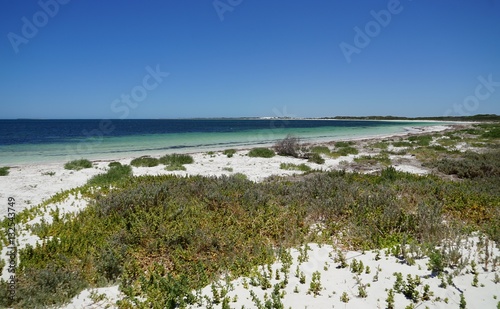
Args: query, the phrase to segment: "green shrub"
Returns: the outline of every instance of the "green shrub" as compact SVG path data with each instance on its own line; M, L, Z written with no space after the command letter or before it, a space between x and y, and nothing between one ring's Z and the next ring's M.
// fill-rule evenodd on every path
M415 143L416 145L421 146L429 146L430 143L433 139L433 137L429 135L419 135L415 136L412 136L408 137L408 140Z
M119 167L123 165L119 162L111 162L107 165L110 167Z
M229 158L233 157L233 156L236 152L236 150L234 149L227 149L223 151L223 154L227 156Z
M253 157L271 158L271 157L275 156L275 152L272 150L268 148L267 148L257 147L259 148L254 148L249 151L248 156Z
M46 268L42 269L29 268L23 271L23 275L17 276L16 295L16 299L17 307L22 308L35 308L48 307L68 301L79 293L83 289L88 286L80 272L66 268L68 265L60 266L50 263Z
M148 156L144 156L142 157L133 159L129 164L135 167L151 167L158 166L160 162L159 159L150 157Z
M10 167L0 167L0 176L6 176L10 173L9 172Z
M384 165L390 165L391 161L389 157L386 153L382 153L372 156L368 155L364 155L353 159L355 162L373 165L377 163L380 163Z
M318 153L313 153L309 156L308 161L308 162L312 162L314 163L321 164L325 163L325 159Z
M470 178L496 177L500 176L500 150L496 150L481 154L472 152L466 152L462 158L456 159L443 158L443 159L430 163L429 165L436 168L441 172L448 175L456 175L460 178Z
M169 155L165 155L159 159L160 163L164 164L165 165L176 165L191 164L195 161L194 160L192 156L187 154L173 154Z
M311 170L311 168L307 165L303 163L299 165L291 163L281 163L280 165L280 169L289 170L297 170L307 172Z
M489 130L481 134L481 137L491 139L496 139L500 138L500 127L498 126L496 127L490 128Z
M330 154L330 149L326 146L313 146L310 151L314 153L325 154Z
M170 171L185 171L186 169L186 167L185 166L181 164L176 163L174 164L166 165L165 170Z
M74 170L79 171L79 170L92 167L92 163L89 160L85 159L81 159L79 160L75 160L68 162L64 165L64 168L68 170Z
M87 183L93 186L106 186L128 178L132 176L132 170L131 166L127 165L122 165L117 162L111 162L113 163L117 163L119 164L113 164L106 173L96 175L89 179Z
M385 150L387 149L389 144L386 142L379 141L379 142L374 143L370 145L370 147Z

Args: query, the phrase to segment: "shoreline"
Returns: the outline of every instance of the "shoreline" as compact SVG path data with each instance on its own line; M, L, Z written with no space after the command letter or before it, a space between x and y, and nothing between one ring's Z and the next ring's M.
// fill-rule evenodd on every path
M88 159L93 163L94 167L77 171L63 169L67 161L17 164L11 166L8 176L0 177L0 187L2 187L0 198L17 197L19 210L38 205L60 191L64 191L84 185L91 177L105 172L108 168L108 163L114 161L124 164L129 164L132 159L143 156L159 157L169 152L163 151L150 151L146 153L130 153L96 159ZM238 148L233 158L228 158L221 153L226 147L217 147L184 152L180 151L170 153L180 153L192 155L195 163L186 165L186 171L165 171L163 165L152 167L133 167L133 176L172 174L184 176L192 175L213 176L231 175L237 173L245 174L251 181L260 181L272 175L284 176L289 175L299 174L303 172L280 169L280 163L300 164L305 160L291 157L276 156L269 159L247 157L246 153L253 147L270 147L275 143L265 143ZM378 142L390 138L403 138L409 136L449 131L465 125L463 123L445 126L411 127L406 132L368 136L362 136L340 139L318 139L300 140L305 145L330 145L339 141L351 141L358 143ZM328 159L325 164L308 163L312 169L327 170L341 169L343 161L352 162L355 156L350 155L334 159ZM401 170L423 174L425 171L415 167L402 165ZM4 216L6 210L2 209L0 216ZM214 151L213 157L207 154Z
M412 122L422 123L422 121L394 121L404 123L405 125L364 128L360 127L353 130L349 127L341 128L321 128L302 128L290 128L290 133L280 127L273 127L269 129L252 132L229 132L211 135L213 133L188 133L182 136L177 134L169 135L150 135L146 136L108 137L104 139L90 140L84 140L74 143L41 144L36 148L32 145L5 145L0 152L3 158L0 162L2 166L17 166L29 164L44 164L64 162L83 158L91 160L114 160L136 156L181 153L189 154L207 151L218 151L229 148L238 149L248 149L254 147L267 147L272 145L289 134L296 136L308 143L324 143L330 141L338 141L355 140L369 138L379 138L396 135L404 135L415 130L433 127L463 125L463 122L455 123L443 121L428 121L427 124L412 126ZM395 122L391 120L382 122Z

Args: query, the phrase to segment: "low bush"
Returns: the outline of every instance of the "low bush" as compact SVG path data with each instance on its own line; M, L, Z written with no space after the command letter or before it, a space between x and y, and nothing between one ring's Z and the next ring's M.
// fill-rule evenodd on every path
M229 158L233 157L233 156L236 152L236 150L234 149L227 149L223 151L223 154L227 156Z
M160 162L159 159L150 157L148 156L144 156L142 157L133 159L129 164L135 167L151 167L158 166Z
M343 156L347 156L351 154L354 155L358 154L359 152L356 148L348 146L345 147L337 148L335 151L331 152L331 156L334 157Z
M271 158L271 157L275 156L275 152L271 149L267 148L259 147L258 148L254 148L249 151L248 156L253 157Z
M87 183L92 186L106 186L128 178L132 176L132 170L131 166L127 165L122 165L117 162L111 162L113 163L117 163L119 164L113 164L106 173L96 175L89 179Z
M312 162L314 163L321 164L325 163L325 159L318 153L312 153L308 158L308 162Z
M173 154L169 155L166 155L160 158L159 161L161 164L168 165L176 165L191 164L195 161L194 160L192 156L187 154Z
M430 143L433 139L433 137L429 135L419 135L415 136L412 136L408 137L408 140L419 146L429 146Z
M176 163L174 164L166 165L165 170L170 171L185 171L186 169L186 167L185 166L181 164Z
M92 163L89 160L85 159L78 159L80 160L75 160L68 162L64 165L64 168L68 170L74 170L79 171L79 170L92 167Z
M300 147L301 147L299 138L291 135L288 135L287 137L279 141L274 145L274 149L278 155L282 156L286 156L299 157L299 151Z
M280 169L289 170L297 170L307 172L311 170L311 168L307 165L303 163L299 165L291 163L281 163L280 165Z
M6 176L10 173L9 172L10 167L0 167L0 176Z
M481 154L473 152L466 152L462 158L454 159L445 158L431 163L429 165L437 168L441 172L448 175L455 175L460 178L467 178L498 177L500 176L500 150L496 150Z
M379 163L383 164L384 165L390 165L391 161L388 155L384 153L383 153L378 154L373 156L369 155L365 155L355 158L354 159L355 162L359 163L363 163L373 165Z
M355 144L353 141L338 141L340 142L336 142L335 145L336 148L349 147Z
M330 149L326 146L315 146L311 148L310 151L314 153L325 154L327 155L330 154Z
M380 141L375 143L374 143L370 145L369 146L373 148L377 148L380 149L385 150L388 148L389 144L386 142Z
M110 162L108 165L108 167L118 167L123 165L119 162Z

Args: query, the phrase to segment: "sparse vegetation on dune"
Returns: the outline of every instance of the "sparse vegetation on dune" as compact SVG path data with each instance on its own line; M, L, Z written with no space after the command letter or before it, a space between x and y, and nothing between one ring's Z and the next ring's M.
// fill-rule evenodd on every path
M271 157L275 156L275 152L271 149L267 148L259 147L258 148L254 148L249 151L248 156L253 157L271 158Z
M6 176L10 173L9 172L10 167L0 167L0 176Z
M157 166L160 164L160 160L159 159L147 156L143 156L143 157L133 159L129 164L135 167L152 167Z
M68 162L64 165L64 168L68 170L74 170L78 171L82 169L91 168L93 163L86 159L78 159L80 160L75 160Z
M267 265L275 260L279 248L294 247L307 242L331 243L332 237L353 249L386 248L410 265L413 256L408 254L406 245L419 244L418 254L429 254L431 271L438 273L453 262L452 249L435 251L434 247L452 235L462 235L468 231L481 231L496 242L500 242L500 199L499 154L497 150L480 154L455 152L449 161L437 155L429 160L440 174L423 176L400 172L389 166L379 173L367 175L342 171L312 172L291 178L272 177L260 183L249 181L244 174L218 177L177 177L173 175L130 177L130 166L113 164L106 174L96 176L83 189L92 203L78 214L63 216L53 213L54 220L49 224L44 222L33 229L37 235L44 238L43 243L20 250L20 263L18 271L18 292L13 303L0 296L0 306L11 306L15 308L32 308L48 306L67 301L84 288L119 283L126 298L120 302L120 308L147 307L180 307L196 301L195 290L208 285L223 274L234 276L249 275L255 265ZM387 302L389 307L394 306L394 294L401 294L412 300L419 300L415 287L419 285L415 277L408 277L400 289L388 291ZM484 131L493 132L495 127L487 126L464 133L483 142L493 144L498 142L496 135L484 138ZM445 151L420 144L431 144L433 139L423 138L407 142L417 149L425 149L431 154ZM308 279L309 290L313 296L321 293L321 278L317 274ZM272 149L256 148L249 151L257 156L275 154ZM460 181L441 178L441 174L463 175ZM351 143L340 143L334 150L353 148ZM113 185L102 192L89 185ZM359 297L366 297L368 290L360 284ZM258 282L267 289L272 287L264 277ZM312 149L311 153L326 154L326 149ZM348 302L350 298L339 291L339 297ZM418 289L424 298L429 296L425 289ZM356 273L369 272L358 265ZM6 291L6 281L0 283L0 290ZM284 168L297 168L303 165L283 165ZM224 296L218 295L221 303L228 303ZM275 303L279 304L279 294L274 292ZM321 227L321 233L312 232L313 228ZM300 254L307 256L307 249Z

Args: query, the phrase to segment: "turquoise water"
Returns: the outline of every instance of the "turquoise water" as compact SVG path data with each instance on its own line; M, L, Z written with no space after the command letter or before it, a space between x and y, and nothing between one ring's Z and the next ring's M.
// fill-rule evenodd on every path
M318 126L318 123L310 123L318 120L301 121L306 127L301 127L290 119L287 126L273 126L265 128L239 130L232 127L224 132L217 132L213 130L205 130L206 132L180 132L137 134L118 134L109 136L104 134L98 137L84 138L71 136L71 138L62 138L52 135L50 141L23 143L13 143L9 145L0 145L0 166L16 164L50 162L64 162L75 159L84 158L93 160L106 159L116 159L135 156L148 155L160 155L168 153L184 153L233 148L249 148L256 145L270 145L290 134L297 136L304 142L327 141L402 133L410 127L419 127L437 125L432 122L372 122L356 121L356 124L330 120L324 125ZM197 131L190 127L186 131Z

